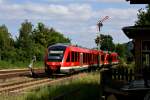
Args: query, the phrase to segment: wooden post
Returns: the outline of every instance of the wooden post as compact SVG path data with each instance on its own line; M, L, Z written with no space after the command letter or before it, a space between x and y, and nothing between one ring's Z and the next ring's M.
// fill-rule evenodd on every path
M130 69L129 76L129 80L131 83L132 79L133 71L134 70Z
M125 68L125 78L127 82L128 80L128 68Z
M122 67L121 70L121 80L124 80L124 67Z
M116 79L116 76L117 72L116 74L117 70L115 68L113 71L114 79Z
M118 69L118 80L120 80L120 78L121 72L119 71L121 71L119 67Z

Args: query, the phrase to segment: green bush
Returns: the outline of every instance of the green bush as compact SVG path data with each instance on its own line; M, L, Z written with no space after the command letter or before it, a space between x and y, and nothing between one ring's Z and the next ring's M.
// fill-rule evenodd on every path
M29 62L25 62L17 61L13 62L9 61L0 61L0 69L8 69L21 68L28 68L28 65L31 63ZM43 61L37 61L36 63L35 61L34 68L42 68L44 66Z

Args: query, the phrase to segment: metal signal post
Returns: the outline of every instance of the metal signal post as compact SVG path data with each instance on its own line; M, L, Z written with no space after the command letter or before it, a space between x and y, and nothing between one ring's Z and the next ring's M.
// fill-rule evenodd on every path
M109 16L105 16L101 21L100 19L97 23L98 29L98 50L100 51L101 46L100 41L101 43L101 38L100 33L102 25L103 27L103 22L109 18ZM103 77L102 79L104 72L105 71L100 71L100 85L101 83L100 88L102 91L104 90L103 85L103 79L102 81ZM100 65L100 59L101 59L99 54L98 59L98 67L102 67ZM100 98L104 97L103 96L103 92L99 92L102 94L100 94Z
M100 35L101 27L103 26L103 22L108 19L109 19L109 16L105 16L105 17L97 22L98 29L99 33L98 31L99 35L98 33L99 38L98 43L99 41L98 46L98 50L100 50L101 44L100 46L101 39Z
M98 49L100 52L101 44L101 40L102 42L100 35L101 27L103 26L103 22L108 19L109 19L109 16L105 16L105 17L97 22L98 30ZM99 54L98 60L99 64L98 65L100 68L100 56Z

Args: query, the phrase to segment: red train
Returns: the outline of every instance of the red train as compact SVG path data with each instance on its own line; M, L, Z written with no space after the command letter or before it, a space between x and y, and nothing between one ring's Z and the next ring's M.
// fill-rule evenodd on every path
M89 49L84 48L70 45L58 44L54 44L56 45L49 46L46 53L45 58L45 71L50 74L55 72L57 73L61 72L65 72L65 73L87 69L97 68L99 65L99 67L111 64L117 64L119 62L118 59L118 54L114 52L112 53L110 53L102 51L95 50Z

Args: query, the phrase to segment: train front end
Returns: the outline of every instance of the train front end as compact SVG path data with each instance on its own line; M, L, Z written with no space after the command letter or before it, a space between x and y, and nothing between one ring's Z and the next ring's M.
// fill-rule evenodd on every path
M60 68L63 61L64 55L65 49L66 51L66 46L62 45L51 45L53 46L49 46L48 49L46 56L45 63L45 72L49 74L55 73L59 73L60 72Z

